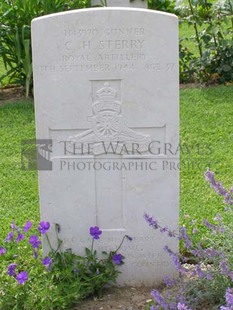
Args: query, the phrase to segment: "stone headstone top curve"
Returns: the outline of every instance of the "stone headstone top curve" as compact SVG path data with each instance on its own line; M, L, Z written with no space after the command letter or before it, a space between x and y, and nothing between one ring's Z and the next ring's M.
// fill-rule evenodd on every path
M147 9L147 0L135 0L131 2L130 0L106 0L107 6L108 7L123 7L138 8L142 8ZM91 0L92 6L100 5L105 1L97 0Z

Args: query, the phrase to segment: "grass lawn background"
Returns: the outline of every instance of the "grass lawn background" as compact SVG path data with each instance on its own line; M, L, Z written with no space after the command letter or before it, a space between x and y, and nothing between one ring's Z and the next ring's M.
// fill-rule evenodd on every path
M0 180L1 184L0 189L0 214L1 212L0 223L1 230L0 237L0 244L6 233L9 229L9 225L12 220L14 220L19 224L23 224L28 219L36 220L39 218L38 197L37 172L33 171L25 171L21 170L21 140L26 139L33 139L35 135L34 108L33 103L25 100L24 102L10 103L4 106L0 107L0 148L1 152L0 163Z
M222 202L222 197L216 195L204 179L203 174L209 166L215 173L216 179L223 182L224 186L228 189L233 186L233 160L232 156L233 140L232 124L233 112L233 104L232 100L233 92L233 86L219 86L215 87L182 90L180 96L180 137L181 143L186 143L192 146L194 151L191 151L191 160L188 162L194 162L194 167L188 167L186 163L186 158L189 158L185 152L181 153L180 188L180 223L186 225L188 229L191 223L196 220L198 224L200 231L205 234L206 229L201 225L203 218L208 218L211 222L217 212L222 212L225 206ZM195 145L200 145L200 156L196 150ZM199 240L200 235L196 236Z
M181 145L186 145L191 150L189 155L186 149L181 151L180 190L180 223L190 227L190 222L196 220L201 231L205 233L206 229L199 225L204 217L211 221L215 214L224 209L221 197L217 196L205 181L203 175L208 166L216 172L216 178L223 181L227 188L233 185L232 155L233 141L232 123L233 115L232 102L233 86L220 86L216 87L181 90L180 103L180 134ZM0 107L0 147L1 151L0 164L0 178L1 182L0 193L1 198L0 209L1 214L0 223L1 228L0 239L0 244L8 231L10 222L14 219L19 225L23 225L26 220L38 221L39 213L37 173L33 171L21 171L21 140L35 138L34 107L32 101L22 101L15 103L10 103Z

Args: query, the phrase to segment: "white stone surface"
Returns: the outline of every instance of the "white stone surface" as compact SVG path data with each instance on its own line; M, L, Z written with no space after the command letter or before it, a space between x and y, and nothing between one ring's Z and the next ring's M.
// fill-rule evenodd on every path
M108 7L123 7L140 8L147 8L147 0L135 0L131 2L130 0L106 0L107 6ZM93 6L98 5L103 5L101 4L105 2L100 0L92 0L91 2Z
M179 183L178 156L176 152L179 143L178 72L178 22L175 16L160 12L126 8L95 8L55 14L35 19L32 23L34 84L37 139L52 139L53 147L51 159L53 167L52 171L39 171L41 219L61 224L61 237L64 241L63 249L71 248L77 253L83 253L86 246L90 245L89 227L97 225L103 230L102 238L95 243L96 250L114 250L126 233L134 239L125 243L120 251L125 257L125 265L120 268L122 272L118 281L119 285L153 285L159 283L166 274L171 275L176 274L171 260L163 250L164 245L168 245L174 250L178 250L178 242L149 228L143 217L144 211L154 216L162 225L178 229ZM104 154L111 142L116 154ZM50 236L55 245L55 234L51 231Z

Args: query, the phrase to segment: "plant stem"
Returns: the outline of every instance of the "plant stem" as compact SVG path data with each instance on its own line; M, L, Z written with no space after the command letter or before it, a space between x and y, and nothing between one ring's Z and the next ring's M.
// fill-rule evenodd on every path
M196 38L197 44L198 42L198 47L201 58L203 54L202 53L201 43L200 40L198 30L196 21L194 20L193 24L195 32ZM188 0L188 1L190 8L193 18L195 18L195 14L192 6L191 0Z
M211 15L209 13L208 15L208 20L209 24L211 27L212 30L214 27L213 19ZM218 47L217 42L217 40L215 34L212 32L213 37L215 46L216 48ZM208 4L206 0L204 2L207 9L208 9Z
M53 249L50 242L49 238L47 234L45 234L47 241L49 245L51 251L53 251Z
M94 241L94 237L92 240L91 251L91 256L93 253Z
M119 246L118 247L115 251L116 254L121 247L123 243L125 238L126 238L126 235L124 235Z

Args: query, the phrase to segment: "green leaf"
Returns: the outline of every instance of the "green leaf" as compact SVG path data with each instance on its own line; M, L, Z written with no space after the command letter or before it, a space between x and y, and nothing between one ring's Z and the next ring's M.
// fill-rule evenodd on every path
M85 247L85 252L88 257L91 256L91 252L90 249L86 248Z
M224 65L223 64L222 69L224 72L228 72L232 70L232 66L228 65Z

